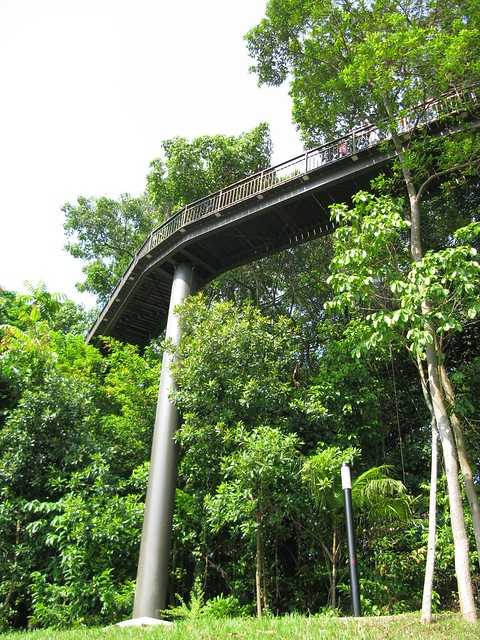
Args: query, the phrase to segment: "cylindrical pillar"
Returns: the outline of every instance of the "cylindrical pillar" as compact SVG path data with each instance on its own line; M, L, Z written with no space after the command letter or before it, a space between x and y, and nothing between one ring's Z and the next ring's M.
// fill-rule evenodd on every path
M174 383L171 373L172 354L166 351L163 356L158 399L153 437L150 468L138 567L133 617L138 618L142 617L159 618L160 612L166 605L172 519L176 480L176 447L174 439L178 418L176 407L170 398ZM173 279L166 332L166 336L174 345L178 344L180 337L180 328L179 319L174 310L193 290L193 270L189 264L181 264L176 267Z
M351 476L349 464L344 463L341 469L342 487L344 491L345 507L346 524L348 548L350 574L352 610L354 616L361 616L361 610L359 590L359 583L357 567L357 562L355 542L353 514L351 482Z

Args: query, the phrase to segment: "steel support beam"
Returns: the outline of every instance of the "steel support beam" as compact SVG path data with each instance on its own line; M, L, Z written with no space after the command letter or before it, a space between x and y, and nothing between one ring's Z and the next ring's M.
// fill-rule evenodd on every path
M150 470L138 567L133 617L159 618L161 610L166 606L172 518L176 480L176 449L174 438L178 420L177 410L170 398L174 383L171 373L172 354L166 351L163 356L158 399L152 445ZM178 344L181 331L178 317L175 313L175 307L193 292L193 270L191 265L183 263L176 267L173 279L166 332L166 336L174 345Z

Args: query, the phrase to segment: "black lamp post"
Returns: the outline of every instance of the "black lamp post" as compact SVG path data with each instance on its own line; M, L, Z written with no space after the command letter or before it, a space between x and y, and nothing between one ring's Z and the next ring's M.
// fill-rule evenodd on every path
M344 492L346 524L349 560L351 593L353 616L361 616L361 610L359 590L359 584L356 553L353 517L352 498L352 489L350 468L348 464L344 463L341 469L342 487Z

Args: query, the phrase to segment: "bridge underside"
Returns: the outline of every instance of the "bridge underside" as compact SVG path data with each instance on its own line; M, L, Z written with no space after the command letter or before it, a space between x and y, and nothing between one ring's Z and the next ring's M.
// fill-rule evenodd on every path
M384 169L392 158L375 149L360 153L355 161L350 156L334 164L284 182L261 196L255 196L223 211L200 219L177 231L137 262L122 288L110 299L88 336L88 342L101 335L114 337L129 343L145 346L151 339L160 335L166 324L174 267L184 261L194 266L196 286L200 288L225 271L330 233L332 229L328 207L333 203L350 201L352 195L362 188L368 188L370 180Z

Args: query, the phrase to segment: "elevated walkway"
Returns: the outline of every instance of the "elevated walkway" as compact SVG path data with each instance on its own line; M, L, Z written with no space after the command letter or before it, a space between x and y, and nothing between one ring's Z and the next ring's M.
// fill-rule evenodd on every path
M380 126L368 125L281 164L260 172L186 206L153 231L139 250L88 334L87 342L103 334L142 346L161 333L166 324L173 274L177 264L188 263L194 266L196 287L200 288L223 272L329 233L333 230L328 207L335 202L348 202L353 194L362 188L368 188L371 179L386 169L395 156L383 143L388 137ZM398 123L398 132L405 137L426 126L434 135L448 131L448 116L459 112L474 113L479 105L477 89L470 88L459 92L452 92L425 103Z

